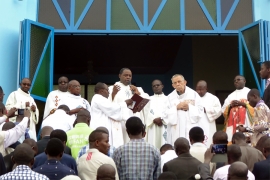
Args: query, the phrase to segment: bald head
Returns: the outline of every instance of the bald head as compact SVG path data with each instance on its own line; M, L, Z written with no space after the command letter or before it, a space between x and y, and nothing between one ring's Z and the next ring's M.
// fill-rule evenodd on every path
M14 164L21 165L28 165L30 167L33 165L34 161L34 152L28 144L23 143L19 145L15 148L13 156L13 161L16 163Z
M81 87L79 82L76 80L71 80L68 85L68 89L70 93L76 96L79 96L81 92L79 91L81 91Z
M105 88L105 84L101 82L99 82L95 85L94 92L97 94L99 94L100 90L104 89Z
M34 152L36 156L38 152L38 147L36 141L32 139L28 138L29 139L26 139L22 142L29 145Z
M197 86L206 87L207 87L207 82L203 80L199 80L201 81L198 81Z
M44 126L41 131L41 138L45 137L46 136L50 136L50 135L53 130L53 128L49 126Z
M107 128L102 126L99 127L95 129L97 130L101 130L107 132L108 135L109 133L109 132Z
M6 131L11 129L15 127L15 124L12 122L7 122L3 125L2 130L2 131Z
M90 124L90 120L91 118L90 113L89 111L85 109L81 109L77 114L76 124L77 123L85 123L89 125Z
M218 131L214 133L213 138L213 144L227 144L228 142L228 137L226 133L227 132L222 131Z
M238 161L239 162L235 162L229 167L228 174L228 179L233 180L247 180L248 178L248 168L246 164L242 162Z
M198 81L198 82L196 86L196 92L202 97L206 94L207 90L207 85L206 81L202 80Z
M100 166L97 171L97 180L114 179L116 174L116 170L115 169L112 165L108 164L104 164Z
M179 157L180 154L187 153L188 153L190 148L189 141L187 139L183 138L179 138L175 141L174 145L176 153Z

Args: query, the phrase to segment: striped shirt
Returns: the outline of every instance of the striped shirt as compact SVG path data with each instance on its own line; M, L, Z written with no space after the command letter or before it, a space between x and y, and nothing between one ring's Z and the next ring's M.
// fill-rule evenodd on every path
M121 146L115 150L113 155L113 159L115 162L118 171L119 179L124 180L128 179L129 180L137 180L139 179L144 180L149 179L154 180L158 179L159 176L161 171L160 163L161 159L160 158L160 154L157 148L150 144L145 142L143 139L131 139L128 143L122 146Z

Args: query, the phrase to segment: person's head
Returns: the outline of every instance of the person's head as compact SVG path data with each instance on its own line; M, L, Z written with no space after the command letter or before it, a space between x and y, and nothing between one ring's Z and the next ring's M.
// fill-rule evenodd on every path
M104 83L98 82L95 86L94 90L95 94L99 94L106 98L110 97L109 96L109 91L108 86Z
M40 133L41 139L45 137L46 136L50 136L50 135L53 130L54 129L50 126L44 126L41 131L41 135Z
M71 94L78 96L80 95L81 89L80 83L76 80L71 80L68 84L68 89Z
M91 118L90 113L89 111L85 109L81 109L77 114L77 117L75 122L76 124L79 123L86 123L89 127L90 123Z
M97 126L96 130L100 130L105 131L108 135L109 133L109 132L107 128L102 126L98 127Z
M237 90L240 90L244 88L245 86L246 81L245 77L241 75L237 75L236 77L235 75L234 81L234 85Z
M2 127L2 131L6 131L15 127L15 124L12 122L6 122Z
M222 131L218 131L214 133L213 138L213 144L228 144L228 137L226 132Z
M34 152L28 144L23 143L19 145L15 148L12 159L13 163L14 161L15 166L22 165L26 165L30 167L31 168L34 163Z
M156 79L156 81L155 79L152 83L152 89L155 95L156 94L160 94L164 93L162 92L164 87L161 81Z
M177 176L172 172L168 171L161 173L159 177L158 176L158 180L177 180Z
M68 83L69 81L67 77L63 76L59 78L58 81L58 89L63 92L67 92L68 88Z
M30 89L31 85L31 80L28 78L23 78L21 82L20 83L21 90L25 92L26 93L28 93Z
M63 178L60 180L81 180L81 178L75 175L68 175Z
M196 91L200 96L201 97L202 97L206 94L207 90L207 82L203 80L202 80L198 81L198 82L196 86Z
M3 102L4 95L5 95L1 86L0 87L0 102Z
M182 138L178 138L174 143L174 147L175 151L178 156L184 153L188 153L190 149L190 147L189 143L187 139L180 137Z
M160 150L160 154L163 155L166 151L170 150L174 150L172 145L170 144L165 144L161 146Z
M262 79L266 79L270 78L270 61L266 61L261 64L261 68L259 72L260 76Z
M51 138L48 142L46 147L45 152L47 155L48 159L53 159L60 160L64 152L64 147L63 143L60 139L56 138Z
M57 108L60 109L61 109L65 111L65 112L69 112L70 110L70 108L66 105L61 105Z
M177 74L173 76L172 77L171 79L173 88L177 90L175 91L177 91L182 94L185 92L186 84L187 83L185 79L183 78L185 77L179 74Z
M237 132L233 134L232 139L232 144L239 144L237 145L241 144L246 143L246 139L245 135L241 132Z
M266 138L263 148L263 155L267 158L270 154L270 138L268 138L267 140Z
M120 82L124 84L125 85L129 85L131 83L132 77L132 73L130 69L128 68L122 68L119 73L119 76Z
M126 122L126 130L130 139L142 139L144 137L145 133L145 127L142 122L140 118L133 116L134 117L130 117Z
M36 141L30 138L26 139L22 142L29 145L34 152L35 157L36 156L38 152L38 148L37 143Z
M106 131L100 130L94 130L89 136L89 142L90 148L95 148L97 149L102 153L106 155L107 155L110 148L109 139L109 135Z
M67 140L67 136L66 132L60 129L55 129L57 130L53 130L50 135L50 139L55 138L59 138L57 139L61 140L65 147Z
M237 161L239 161L242 155L241 150L239 146L235 144L233 144L227 147L227 153L228 163L231 164Z
M204 133L203 129L197 126L198 127L194 127L190 129L189 134L190 144L196 143L198 142L203 143L205 136L204 138Z
M0 100L0 112L2 115L5 114L6 110L5 106Z
M239 162L235 162L232 164L231 165L228 170L228 180L247 180L248 178L248 168L246 164L242 162L238 161Z
M261 137L258 141L255 147L257 149L263 153L263 150L265 142L267 139L270 139L270 137L266 135L265 135Z
M104 164L100 166L97 171L97 180L115 180L116 171L115 169L112 165L108 164Z
M253 107L255 107L257 103L261 100L260 93L258 90L259 89L251 89L248 94L247 97L248 100L250 105Z

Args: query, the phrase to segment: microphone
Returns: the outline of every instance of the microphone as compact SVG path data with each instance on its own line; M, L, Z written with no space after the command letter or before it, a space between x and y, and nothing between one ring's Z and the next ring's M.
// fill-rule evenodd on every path
M131 90L132 94L133 96L135 92L134 90ZM131 86L131 82L129 82L129 86L131 87L130 84Z

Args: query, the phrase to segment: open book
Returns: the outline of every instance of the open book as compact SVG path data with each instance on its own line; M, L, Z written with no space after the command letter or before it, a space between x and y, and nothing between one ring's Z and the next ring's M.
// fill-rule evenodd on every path
M135 94L130 98L133 100L133 104L128 106L128 108L132 110L134 112L132 113L140 112L150 100L148 99L143 98L140 96L136 94Z

